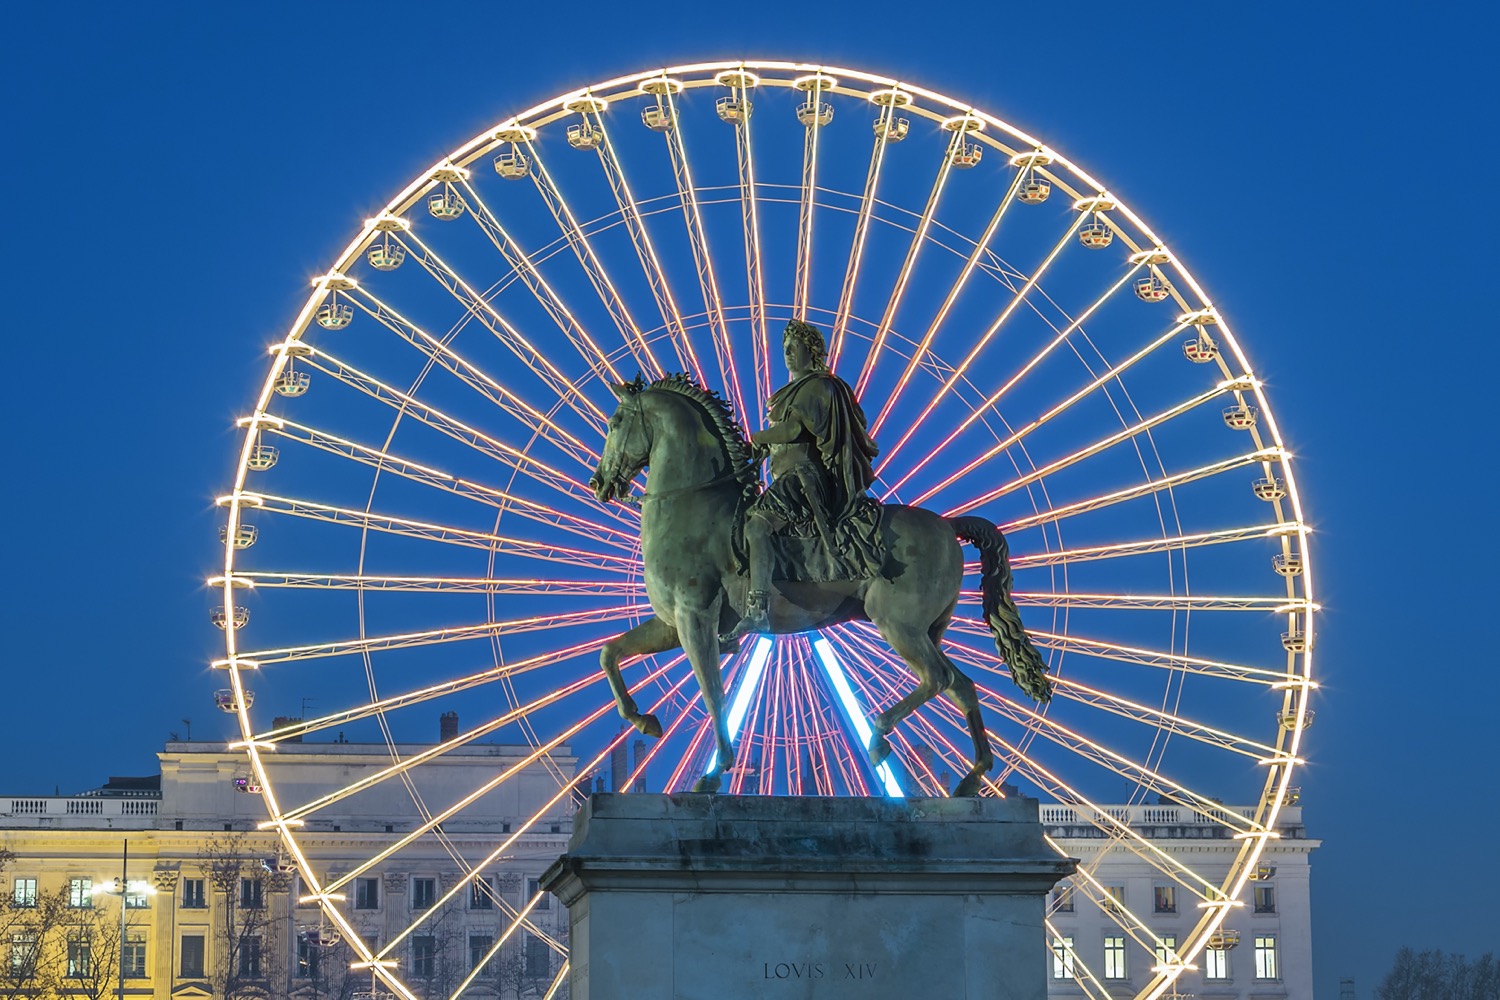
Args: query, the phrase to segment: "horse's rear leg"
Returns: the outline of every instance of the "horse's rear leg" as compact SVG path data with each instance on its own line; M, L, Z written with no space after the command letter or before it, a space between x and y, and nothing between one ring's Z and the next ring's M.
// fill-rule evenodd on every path
M907 696L872 720L873 731L868 750L872 765L878 767L893 750L886 737L900 722L951 684L951 665L932 642L925 628L886 621L874 621L882 636L892 648L910 667L918 682L917 687Z
M949 664L954 682L945 691L949 698L964 712L974 746L974 762L971 769L954 789L953 796L958 797L971 797L979 795L985 776L994 767L994 758L973 681L960 671L950 660Z
M640 732L653 738L660 738L663 732L661 724L655 715L640 713L637 705L625 684L619 666L621 660L628 657L653 654L676 648L681 645L676 628L653 616L605 644L600 653L600 664L605 673L616 701L619 714Z

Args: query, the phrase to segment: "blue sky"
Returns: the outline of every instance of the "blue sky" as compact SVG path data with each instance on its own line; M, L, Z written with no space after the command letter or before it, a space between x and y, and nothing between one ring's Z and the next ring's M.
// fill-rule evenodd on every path
M1492 13L1440 18L1415 6L1005 5L986 12L766 3L747 13L465 4L420 16L392 5L11 6L5 14L2 170L10 198L1 248L8 359L4 519L3 792L79 791L110 774L150 773L161 740L191 716L196 736L221 725L208 707L205 662L216 653L201 582L216 561L214 496L229 479L237 418L264 375L264 352L355 226L441 153L507 114L577 85L654 65L734 56L815 60L904 77L991 111L1064 150L1126 199L1189 262L1250 345L1293 453L1316 538L1322 691L1303 784L1308 828L1326 844L1313 860L1319 994L1353 974L1367 997L1398 945L1479 952L1495 947L1497 876L1483 849L1500 821L1493 785L1491 723L1500 688L1490 635L1496 450L1490 440L1495 321L1487 301L1497 261L1485 195L1495 143L1483 42L1495 27Z

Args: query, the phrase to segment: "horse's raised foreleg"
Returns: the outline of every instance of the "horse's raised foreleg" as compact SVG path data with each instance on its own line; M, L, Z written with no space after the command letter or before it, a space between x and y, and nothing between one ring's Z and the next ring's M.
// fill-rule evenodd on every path
M600 653L600 663L613 693L619 714L640 732L653 738L660 738L664 730L654 714L642 714L625 684L619 666L621 660L627 657L652 654L676 648L681 645L677 629L653 616L605 644Z
M720 775L732 767L735 761L735 754L728 729L724 706L724 696L720 663L720 645L716 629L719 607L716 601L710 612L692 615L679 615L679 630L682 646L691 664L700 687L705 707L712 724L716 742L717 754L713 765L694 786L694 792L718 792L721 786Z

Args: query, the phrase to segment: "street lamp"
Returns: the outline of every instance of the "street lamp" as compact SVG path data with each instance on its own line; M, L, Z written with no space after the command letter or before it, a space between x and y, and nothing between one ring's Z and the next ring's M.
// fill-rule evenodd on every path
M148 896L156 893L156 888L149 882L144 880L128 881L128 838L122 845L122 864L120 877L105 881L113 887L102 891L108 894L120 896L121 905L119 938L117 946L118 982L118 1000L124 1000L125 964L125 952L129 903L130 896Z

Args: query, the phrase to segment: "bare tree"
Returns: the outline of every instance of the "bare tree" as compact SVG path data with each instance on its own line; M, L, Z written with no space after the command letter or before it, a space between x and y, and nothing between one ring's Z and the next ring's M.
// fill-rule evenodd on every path
M214 839L198 851L203 871L216 896L213 924L217 958L208 977L218 1000L251 1000L269 995L285 978L283 934L272 912L272 896L288 889L290 877L269 868L265 862L266 850L253 847L243 835L235 834Z
M61 942L67 914L68 891L66 887L50 892L38 889L30 883L23 885L10 883L4 877L4 871L12 865L14 854L0 849L0 886L11 889L0 896L0 941L9 948L0 960L0 1000L24 1000L58 994L63 986L64 963Z
M1472 963L1460 954L1446 954L1439 950L1416 951L1403 947L1397 954L1392 967L1375 991L1376 1000L1500 1000L1500 965L1492 953L1487 953Z

